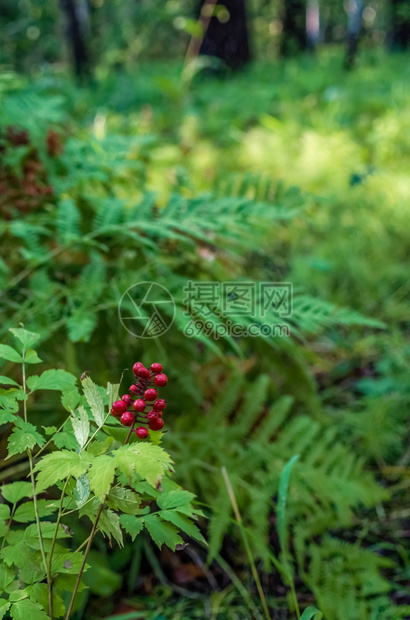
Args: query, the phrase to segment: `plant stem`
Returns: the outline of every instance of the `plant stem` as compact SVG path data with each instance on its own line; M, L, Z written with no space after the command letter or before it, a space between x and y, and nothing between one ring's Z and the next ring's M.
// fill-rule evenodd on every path
M104 503L101 503L98 510L87 544L84 554L84 556L76 582L74 588L69 607L66 615L64 620L69 620L72 612L75 600L77 594L81 579L82 575L84 571L88 554L90 550L93 539L96 533L99 521L104 507ZM129 431L125 441L123 445L127 444L133 430L134 425L132 425ZM81 545L77 551L83 546Z
M96 532L98 524L104 506L103 502L99 508L91 531L85 551L84 556L77 579L75 585L73 592L68 610L66 615L65 620L69 620L73 609L73 607L78 590L83 572L85 567L88 554L91 547L92 542Z
M252 574L254 578L262 605L265 615L267 620L272 620L269 611L262 587L260 580L253 557L252 553L246 533L246 532L243 526L241 516L226 468L222 466L222 472L227 489L235 516L237 522L240 530L246 552L251 568Z
M30 475L33 491L33 500L37 529L39 540L40 549L48 586L50 594L51 583L51 579L47 564L41 527L38 508L34 474L33 469L33 459L31 450L28 447L27 452L30 468ZM27 394L26 383L25 362L23 361L22 368L23 390L25 394ZM23 400L23 410L24 420L27 424L27 400ZM49 610L51 619L53 617L52 612L52 603ZM25 359L25 348L23 348L23 360ZM49 599L49 606L50 604L50 597Z
M50 552L48 570L51 578L52 560L55 546L58 534L58 530L60 523L62 515L63 507L63 501L65 493L66 488L69 480L69 477L64 484L60 500L60 504L57 518L55 530L51 546ZM51 619L53 616L53 589L54 581L50 579L49 588L49 612Z

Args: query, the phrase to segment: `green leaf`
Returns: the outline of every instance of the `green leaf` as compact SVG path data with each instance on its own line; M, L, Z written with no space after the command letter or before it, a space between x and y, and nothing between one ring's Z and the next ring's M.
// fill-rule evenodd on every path
M86 399L89 405L94 419L99 427L103 425L105 418L105 412L103 400L101 395L97 387L94 383L91 378L87 376L86 378L81 381Z
M65 409L70 412L74 411L78 405L81 397L79 392L77 388L73 388L63 392L61 399L62 404Z
M125 530L131 537L132 541L134 541L137 535L143 530L144 526L144 522L143 518L129 515L125 514L120 516L120 522L122 526Z
M65 450L45 455L33 470L38 473L37 478L37 490L41 491L70 476L77 478L86 472L91 463L91 456L84 453L78 454L78 453Z
M29 331L22 328L10 328L9 330L22 344L25 349L31 348L39 339L40 335Z
M303 612L301 616L300 620L320 620L323 618L323 614L319 610L312 606L308 606Z
M0 409L0 425L12 422L15 423L16 419L17 421L17 416L14 414L10 412Z
M3 496L10 503L14 504L21 500L21 499L31 497L33 494L33 488L31 482L22 481L18 481L2 486L0 489Z
M92 466L88 474L91 489L102 502L109 491L114 480L116 465L115 457L107 455L103 455L94 458Z
M113 536L121 548L123 545L123 537L120 525L119 515L118 515L109 509L105 509L101 514L100 519L98 526L100 530L110 538Z
M25 502L19 505L14 514L13 520L22 523L27 523L31 521L35 521L36 516L35 515L34 504L33 500L28 502ZM53 514L58 508L58 503L51 500L41 499L37 499L37 503L38 511L40 518L49 516Z
M3 620L4 616L9 609L10 607L10 603L4 599L0 599L0 620Z
M85 504L88 499L90 495L89 484L89 478L84 474L77 479L76 486L73 492L73 497L75 501L78 508L80 508Z
M37 432L36 427L30 423L24 421L18 418L17 422L20 426L14 428L8 440L8 458L14 455L22 453L28 449L32 450L35 445L42 446L45 442L45 441L41 434Z
M24 360L27 363L34 364L41 363L42 361L34 350L30 349L26 351L26 354Z
M30 599L37 603L41 605L48 614L49 610L49 601L48 588L47 584L43 583L35 583L37 584L30 585L26 587L26 591ZM65 606L62 598L57 594L53 591L53 611L54 617L59 618L65 614Z
M0 358L9 361L17 363L22 363L23 359L21 355L15 349L8 345L0 344Z
M11 602L15 602L28 598L28 594L25 589L17 589L19 590L15 590L9 595L9 599Z
M186 517L180 514L177 510L168 509L166 510L161 510L158 515L163 519L175 525L178 529L182 531L192 538L204 543L205 540L200 531L199 528Z
M285 465L281 473L279 487L278 496L277 519L277 528L281 549L285 554L287 550L287 539L286 516L286 504L289 481L292 469L295 463L299 459L299 455L294 455Z
M105 425L102 427L105 432L111 436L117 441L123 444L130 430L120 425L117 426ZM136 443L137 441L135 434L131 434L130 438L129 443Z
M61 449L64 448L77 451L80 447L73 433L74 432L62 431L54 435L53 441L57 448Z
M71 423L73 427L75 437L81 449L84 447L88 439L90 428L90 424L87 413L84 407L80 406L78 410L78 418L75 413L70 419Z
M92 441L87 448L87 452L88 452L94 456L99 456L105 454L110 447L113 442L113 437L109 436L103 441L96 440Z
M162 520L155 514L144 516L144 523L152 539L160 549L164 544L174 551L177 544L183 544L183 539L179 536L178 531L174 526L167 522Z
M7 389L0 389L0 408L5 409L4 415L12 413L17 413L19 409L18 401L26 400L27 396L24 391L19 388L13 388Z
M163 475L168 469L172 469L171 465L172 461L168 453L164 451L161 447L146 443L138 442L134 444L123 446L113 452L118 467L122 473L131 478L134 473L136 473L155 487L159 484Z
M31 620L49 620L48 615L44 611L39 604L34 602L29 599L26 599L13 604L10 611L13 620L27 620L28 617Z
M56 426L42 426L47 437L48 436L56 434L57 428Z
M138 512L141 501L140 496L132 490L117 486L111 489L106 499L107 505L113 509L133 515Z
M82 564L83 558L83 554L80 552L68 552L60 547L56 549L53 555L51 570L52 577L60 573L78 575ZM88 566L86 563L86 569Z
M187 491L183 490L174 490L176 491L165 492L161 493L158 497L157 502L158 506L163 510L171 508L176 508L179 506L183 506L190 503L195 497L195 495Z
M2 375L0 375L0 385L13 385L19 387L20 387L17 382L12 379Z
M0 593L4 592L13 581L15 580L16 576L15 571L4 564L0 564Z
M9 518L10 516L10 508L8 505L4 504L0 504L0 519L2 519L4 520Z
M73 387L76 382L76 377L70 373L62 369L51 369L43 372L40 376L34 375L27 379L27 385L32 392L40 389L49 390L59 390L61 391L73 389Z
M119 392L120 384L112 384L108 381L107 388L108 408L111 409L113 402L115 402L119 397Z

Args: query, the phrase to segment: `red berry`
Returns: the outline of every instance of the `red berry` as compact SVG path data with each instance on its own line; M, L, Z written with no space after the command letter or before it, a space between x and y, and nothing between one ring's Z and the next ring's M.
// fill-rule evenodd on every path
M158 418L162 418L163 412L161 411L156 411L155 413L157 414Z
M131 412L125 411L121 416L121 424L123 424L125 426L131 426L134 422L134 416Z
M118 418L121 417L122 414L117 412L112 408L111 411L111 413L113 416Z
M139 439L144 439L148 437L148 430L144 427L137 427L135 431L136 435Z
M167 404L165 400L163 399L157 399L153 404L153 409L158 412L164 410Z
M158 394L156 390L152 388L150 388L146 390L144 394L144 398L148 401L153 401L158 398Z
M143 367L140 367L137 372L138 377L143 378L149 378L151 373L150 372L147 368Z
M168 376L162 373L155 376L154 381L157 386L161 387L166 385L168 381Z
M131 404L132 400L130 395L128 394L126 394L122 396L121 399L123 401L127 404L127 406Z
M136 376L138 375L138 371L139 369L144 367L142 363L140 362L136 362L133 366L133 371Z
M155 431L157 431L162 429L164 425L164 421L162 419L158 418L156 419L154 419L150 420L149 425L150 430Z
M158 413L152 410L153 411L148 412L147 415L147 420L150 421L158 418Z
M128 406L126 402L122 400L118 400L113 403L112 408L117 414L121 414L125 412L127 410L127 406Z
M146 404L144 400L140 399L134 400L133 407L136 412L143 412L145 408Z
M130 386L129 391L133 394L138 394L139 392L139 391L138 387L134 384Z
M150 367L152 372L156 374L161 373L163 368L162 364L158 363L152 363Z

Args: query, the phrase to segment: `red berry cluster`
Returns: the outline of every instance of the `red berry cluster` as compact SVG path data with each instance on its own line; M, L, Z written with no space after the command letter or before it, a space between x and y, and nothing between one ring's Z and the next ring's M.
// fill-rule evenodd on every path
M149 429L156 431L161 430L164 425L162 418L162 413L166 406L166 400L158 398L158 394L155 388L150 386L164 387L168 381L167 376L162 372L163 366L159 363L152 363L149 370L140 362L136 362L133 367L133 370L136 380L129 388L129 393L122 396L120 400L114 402L111 411L112 415L120 419L121 423L125 426L132 426L136 423L148 424ZM144 439L148 437L148 429L144 426L139 426L134 430L139 439ZM145 411L147 403L153 403L150 411Z

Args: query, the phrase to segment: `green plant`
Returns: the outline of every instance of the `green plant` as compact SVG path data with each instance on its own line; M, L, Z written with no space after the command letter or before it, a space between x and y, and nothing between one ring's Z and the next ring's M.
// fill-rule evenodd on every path
M145 528L159 548L164 544L175 550L183 542L180 531L203 542L202 534L194 522L201 513L192 506L193 495L181 489L170 477L173 471L171 458L160 445L162 432L150 430L141 442L134 431L134 415L129 429L123 428L115 416L110 418L110 410L118 400L119 384L108 383L106 390L99 388L86 374L81 380L84 396L76 388L76 377L61 369L47 370L40 375L29 375L28 367L42 362L33 348L39 336L22 328L11 330L17 341L16 348L0 344L0 358L21 365L21 385L2 375L0 382L11 387L0 391L1 400L0 423L13 425L8 442L8 458L23 454L27 456L30 481L19 481L2 486L0 510L1 521L0 610L1 618L9 611L14 620L29 615L35 620L64 617L68 620L72 614L77 593L83 587L82 576L87 567L87 557L97 531L123 546L123 530L134 540ZM40 390L60 390L62 404L71 414L59 429L45 425L40 430L29 421L29 403ZM68 523L73 518L86 517L93 524L89 535L75 550L70 545L71 531ZM151 381L150 377L135 381L141 395ZM22 416L18 414L22 402Z

